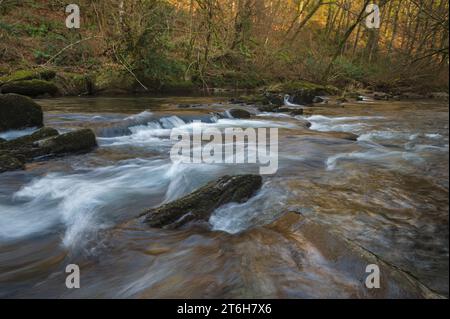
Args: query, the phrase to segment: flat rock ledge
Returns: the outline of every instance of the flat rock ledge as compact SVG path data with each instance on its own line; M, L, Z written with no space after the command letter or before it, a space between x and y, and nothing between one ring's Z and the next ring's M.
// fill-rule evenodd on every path
M9 171L25 169L25 163L30 162L38 158L45 158L75 154L85 153L90 151L97 146L96 137L93 131L89 129L83 129L59 135L57 130L50 128L43 128L30 135L10 141L6 141L0 142L0 173Z

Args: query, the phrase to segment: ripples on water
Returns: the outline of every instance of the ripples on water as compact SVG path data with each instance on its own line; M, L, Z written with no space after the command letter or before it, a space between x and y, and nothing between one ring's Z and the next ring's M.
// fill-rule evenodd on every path
M260 112L253 120L220 119L211 113L226 107L218 103L209 109L182 110L172 106L172 99L64 99L44 101L47 125L65 131L78 127L93 127L96 131L100 147L94 153L28 165L28 171L1 174L0 182L0 297L295 297L371 297L358 280L357 266L363 262L341 245L338 264L329 249L339 244L322 234L329 230L409 274L434 291L448 296L448 106L404 103L357 105L336 109L326 108L308 109L311 114L301 117ZM262 190L246 204L227 204L215 212L209 222L177 231L147 229L139 224L124 224L146 209L176 199L225 174L257 173L257 167L246 165L233 166L172 163L169 159L171 128L192 129L192 120L201 120L205 127L280 127L280 169L275 176L266 177ZM312 123L312 130L353 132L360 136L358 143L305 133L298 121L305 119ZM80 264L82 271L82 290L70 291L64 287L64 267L70 263ZM416 296L406 283L391 283L378 297ZM298 211L318 226L304 226L299 217L286 217L286 211ZM33 132L5 132L1 137L9 139ZM314 228L313 237L309 236L308 227ZM273 222L281 218L281 226Z

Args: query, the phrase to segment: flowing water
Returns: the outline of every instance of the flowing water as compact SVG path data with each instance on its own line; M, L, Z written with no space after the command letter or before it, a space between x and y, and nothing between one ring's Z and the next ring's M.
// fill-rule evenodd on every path
M229 109L225 98L135 97L131 98L67 98L38 101L44 107L46 125L64 132L81 127L94 128L100 147L91 153L29 164L26 171L0 174L0 298L206 298L306 298L425 297L429 293L448 296L449 138L448 105L434 101L365 103L336 107L308 108L304 117L259 112L251 107L246 107L256 115L250 120L219 118L212 113ZM195 119L210 127L279 127L279 171L274 175L264 177L264 185L254 198L243 204L228 204L216 210L209 221L175 230L149 229L134 219L144 210L178 198L223 175L258 172L256 165L218 165L173 163L169 158L171 129L178 127L190 128ZM372 257L382 264L382 289L375 294L364 286L365 266ZM78 264L81 270L81 289L67 289L65 285L67 264ZM361 136L356 143L320 133L328 131L352 132ZM0 137L10 139L33 132L28 130L24 132L5 132ZM183 109L176 107L180 103L201 103L209 106ZM311 131L305 131L300 124L305 119L312 123Z

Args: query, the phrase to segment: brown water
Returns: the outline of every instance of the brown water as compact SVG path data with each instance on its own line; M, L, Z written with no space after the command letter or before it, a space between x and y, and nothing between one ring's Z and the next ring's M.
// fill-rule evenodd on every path
M100 147L92 153L30 164L25 172L14 172L0 175L0 297L87 298L257 298L399 298L448 296L448 229L449 203L448 105L435 102L386 102L310 108L304 117L313 123L312 130L353 132L361 136L358 142L336 139L320 133L306 134L299 124L302 119L274 114L258 114L250 120L223 119L218 121L210 112L220 112L232 106L221 104L226 98L68 98L39 101L45 108L47 125L65 131L80 127L91 127L96 131ZM171 128L190 125L193 120L201 120L219 128L229 127L280 127L279 171L273 176L265 176L263 189L247 203L226 205L215 212L208 223L192 225L177 231L148 229L137 221L127 223L146 209L183 196L209 181L226 174L257 173L257 167L246 165L173 164L168 156L172 143L168 138ZM65 287L65 266L74 263L81 267L81 289L70 290ZM374 263L381 267L381 289L369 290L365 287L366 265ZM209 107L179 110L177 103L209 103ZM8 132L8 138L24 132Z

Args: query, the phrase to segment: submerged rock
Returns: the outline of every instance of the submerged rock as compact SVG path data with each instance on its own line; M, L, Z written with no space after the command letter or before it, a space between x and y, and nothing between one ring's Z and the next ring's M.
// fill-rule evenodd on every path
M348 140L353 141L357 141L359 137L358 135L348 132L335 132L331 131L329 132L323 132L327 135L334 138Z
M270 242L271 254L264 251L264 245L260 246L263 251L248 258L258 258L262 255L266 256L273 255L283 262L286 268L293 267L297 275L306 286L311 285L315 286L328 277L327 272L333 276L333 286L344 288L332 289L327 285L327 290L316 289L312 291L303 291L305 298L328 298L335 296L353 298L393 299L400 298L440 298L444 297L431 290L413 275L370 251L360 243L346 238L338 227L321 223L296 212L287 212L281 218L266 226L259 228L255 228L241 235L239 241L244 242L254 243L261 237ZM370 273L366 272L368 265L378 265L381 275L381 284L379 289L368 289L365 283ZM257 264L256 260L250 260L249 264ZM268 230L275 232L278 236L273 236ZM336 278L346 279L344 281L336 280ZM249 237L253 241L244 241ZM317 260L312 256L320 256Z
M262 177L255 175L241 175L239 176L225 176L216 181L209 183L187 196L158 208L152 209L144 213L145 217L144 222L151 227L161 228L166 227L173 228L177 228L193 220L208 220L213 211L222 205L233 202L243 203L253 196L262 187Z
M56 85L50 82L44 80L32 79L34 80L16 81L7 83L0 87L3 94L12 93L19 94L31 97L36 97L42 95L49 95L53 96L58 94L59 91Z
M233 109L229 110L229 113L233 118L238 119L247 119L251 118L251 113L246 110L242 109Z
M24 163L33 161L34 159L42 157L49 157L83 153L90 151L97 146L96 138L94 132L89 129L84 129L60 135L55 129L49 128L44 128L29 136L22 137L18 139L1 143L0 146L0 154L2 160L0 173L11 170L24 169Z
M15 94L6 94L4 95L0 95L0 131L15 129L20 129L30 127L42 127L43 123L43 115L41 107L31 99L27 97Z

